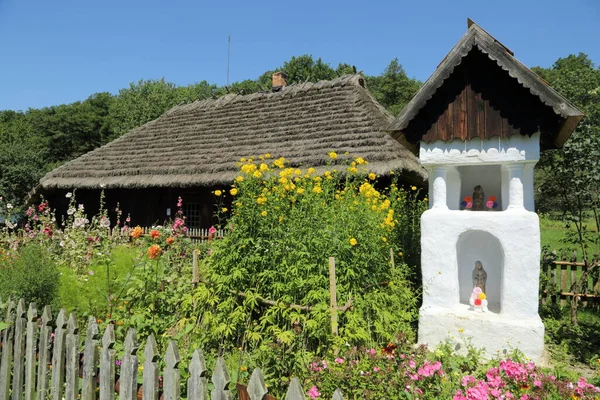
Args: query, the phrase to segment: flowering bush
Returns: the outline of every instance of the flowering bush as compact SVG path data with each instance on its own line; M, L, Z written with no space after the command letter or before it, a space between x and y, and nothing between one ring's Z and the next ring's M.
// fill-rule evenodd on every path
M573 380L567 379L560 379L551 373L545 372L530 362L522 362L517 354L514 358L492 360L486 363L480 359L477 350L470 348L468 356L457 356L450 350L451 346L448 342L431 354L424 345L414 349L411 343L405 340L399 340L380 349L370 348L349 348L341 355L317 358L309 364L306 377L307 396L313 399L329 399L336 388L341 388L347 399L388 399L405 398L471 400L488 399L565 399L569 398L590 399L598 398L599 389L582 378Z
M418 218L427 203L416 199L418 190L403 191L395 183L382 190L377 188L377 176L366 169L367 161L359 157L350 159L346 165L332 165L341 158L330 154L331 164L318 172L313 168L304 169L293 166L283 158L271 160L269 155L241 161L239 174L231 188L214 190L215 198L223 208L225 192L232 198L231 210L221 217L230 217L225 226L229 231L225 238L214 243L210 256L205 259L202 268L206 275L207 284L199 287L194 295L194 302L204 313L197 331L204 339L203 345L231 338L244 338L242 342L248 349L271 345L284 353L292 348L321 352L333 343L330 326L328 258L335 257L338 305L346 307L339 313L339 336L334 344L338 346L347 341L358 345L377 340L388 340L400 331L412 335L418 297L411 286L409 268L404 262L404 253L415 254L414 248L418 246ZM281 365L282 359L275 355L271 364ZM390 250L395 256L394 265L390 259Z

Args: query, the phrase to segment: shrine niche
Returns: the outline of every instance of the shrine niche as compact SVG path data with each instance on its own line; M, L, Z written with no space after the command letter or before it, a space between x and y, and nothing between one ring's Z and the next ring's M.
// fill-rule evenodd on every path
M421 263L424 292L419 319L419 342L433 347L451 338L468 339L492 358L499 351L517 347L531 360L540 361L544 348L544 327L538 313L540 257L540 233L533 195L533 170L542 150L561 147L584 115L515 58L511 51L470 20L468 30L414 97L390 126L391 135L415 151L429 174L429 209L421 216Z

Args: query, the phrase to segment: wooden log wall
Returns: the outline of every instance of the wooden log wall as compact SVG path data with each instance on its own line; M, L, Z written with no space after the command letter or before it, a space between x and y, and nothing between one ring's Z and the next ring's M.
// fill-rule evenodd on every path
M23 299L16 305L10 300L5 304L6 312L1 320L9 325L0 331L0 400L23 399L114 400L117 396L121 400L143 399L148 400L172 400L185 398L192 400L229 400L233 398L230 388L231 380L223 358L219 356L211 376L207 368L203 352L199 349L195 350L190 360L183 360L174 341L169 342L163 359L165 367L161 370L156 341L152 335L148 337L143 351L144 357L143 368L139 368L138 353L138 340L134 329L129 330L123 344L123 356L116 358L114 325L108 325L101 338L94 316L88 319L85 331L85 338L81 338L78 321L74 312L67 317L65 310L61 310L54 321L49 306L45 307L42 316L38 317L36 304L31 303L27 309ZM238 384L239 398L253 400L273 400L264 381L264 376L259 367L252 372L247 388ZM297 377L293 378L283 400L303 400L308 398ZM180 364L189 370L189 378L185 381L180 378ZM344 400L343 393L338 388L331 400ZM212 383L212 389L209 394L209 376ZM115 367L120 364L120 375Z

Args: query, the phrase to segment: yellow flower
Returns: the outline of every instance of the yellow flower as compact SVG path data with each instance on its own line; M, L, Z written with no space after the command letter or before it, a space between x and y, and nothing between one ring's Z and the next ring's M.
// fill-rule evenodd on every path
M422 200L425 202L429 201L428 200L428 198L426 197Z
M264 158L268 159L271 158L271 154L270 153L266 153L264 156Z
M279 223L283 222L284 218L283 216L279 216L279 220L278 218Z
M241 176L237 176L239 177L236 177L236 181L239 182L241 182L245 179Z
M225 207L223 207L221 211L224 213L228 211L229 210Z
M416 186L412 186L411 189L412 190L414 191L418 189L417 188Z
M261 171L265 172L269 170L268 166L266 165L268 164L262 163L261 163L259 167L260 171Z
M358 165L363 165L368 163L361 157L356 158L355 160Z
M398 256L402 257L403 256L403 252L398 252Z
M349 167L349 172L353 174L356 174L358 171L356 167L351 167L350 169Z
M300 187L301 188L299 188L295 191L299 194L303 194L305 190L304 189Z
M262 173L260 171L256 170L255 172L254 170L253 176L256 178L260 178L262 177Z
M459 333L463 333L464 331L464 329L463 328L459 328L458 331Z
M307 174L308 176L315 173L315 169L312 167L311 167L307 170Z
M357 244L357 240L355 238L351 238L349 241L350 245L352 246L356 246Z
M273 162L274 165L279 168L283 168L285 164L285 159L282 157Z
M267 202L267 198L263 196L261 196L257 198L257 204L261 205L266 203Z
M295 169L294 172L295 175L297 176L302 175L302 171L299 169Z
M221 196L222 192L221 190L215 190L214 193L216 197L217 195L217 197Z
M370 173L369 172L368 177L370 180L374 180L376 179L376 175L374 173Z
M246 371L247 369L247 367L245 366L240 366L240 371Z
M322 189L320 186L315 186L312 191L315 193L322 193L323 190Z
M253 173L257 170L257 166L254 164L246 164L241 167L242 172L244 172L248 174L252 174Z
M240 160L240 162L246 162L246 158L243 158L243 156Z
M329 152L328 154L331 159L337 159L338 157L337 153L336 153L333 151Z
M237 195L238 191L238 189L237 188L233 188L230 190L230 194L233 196Z
M487 299L486 298L486 297L485 293L481 293L478 295L478 299L483 300Z
M266 210L264 210L261 212L261 216L266 217L267 215L268 214Z
M382 241L385 242L387 242L387 238L386 237L382 237Z

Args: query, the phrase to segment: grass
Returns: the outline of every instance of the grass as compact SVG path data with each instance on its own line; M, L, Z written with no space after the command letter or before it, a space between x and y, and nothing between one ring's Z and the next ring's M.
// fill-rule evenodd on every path
M556 250L560 257L562 251L565 251L569 260L574 250L577 254L578 260L581 260L582 254L579 245L573 243L573 239L577 238L577 231L574 225L568 225L556 215L542 214L540 217L541 242L542 248L546 248L550 251ZM600 253L600 244L588 248L588 254L591 255ZM588 228L595 230L595 225L593 219L586 221Z

